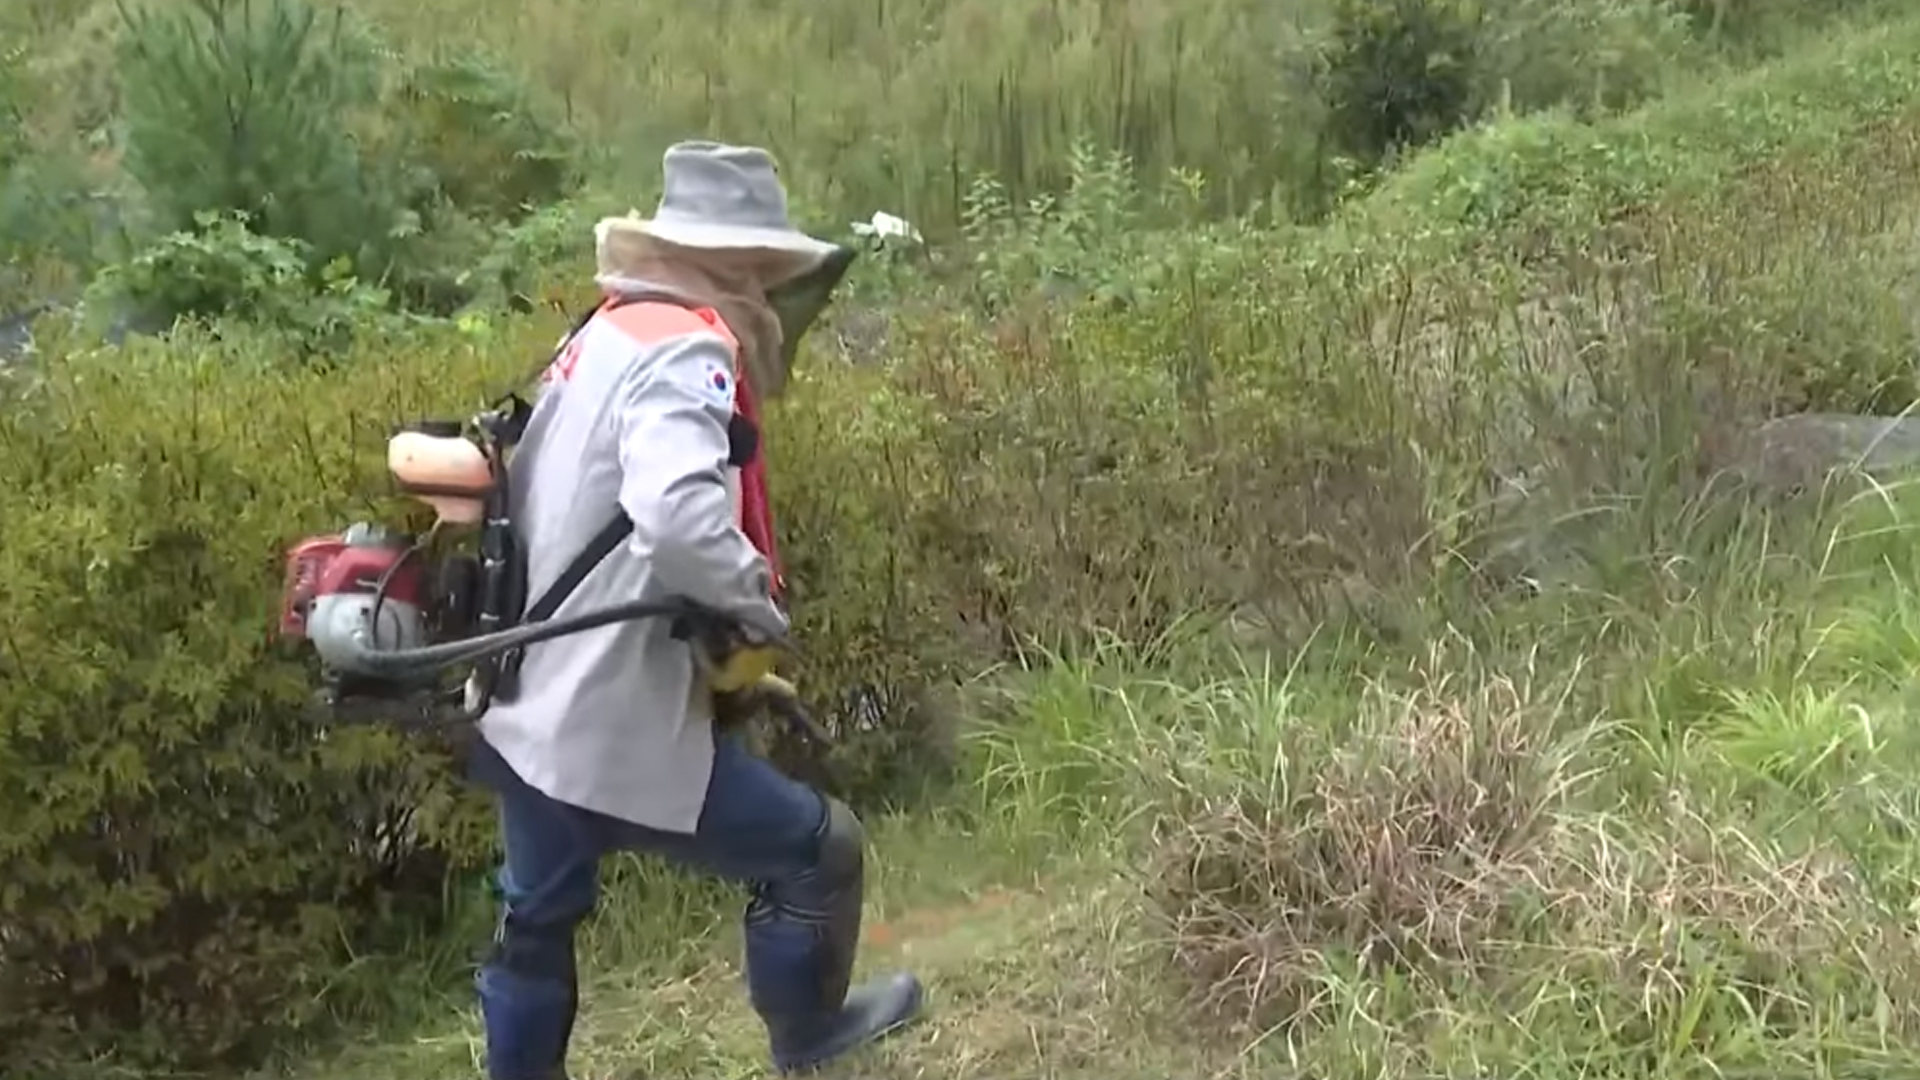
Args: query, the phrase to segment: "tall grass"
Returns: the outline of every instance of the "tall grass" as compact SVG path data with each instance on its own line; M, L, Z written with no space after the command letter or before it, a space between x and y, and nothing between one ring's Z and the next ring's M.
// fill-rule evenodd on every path
M1145 977L1176 980L1216 1041L1243 1048L1245 1076L1288 1062L1314 1075L1724 1076L1894 1076L1920 1039L1920 929L1912 920L1920 745L1904 718L1912 698L1905 673L1920 658L1909 635L1920 493L1897 487L1787 510L1758 511L1683 546L1703 560L1686 595L1572 593L1550 607L1491 608L1477 625L1448 628L1423 648L1357 666L1335 649L1312 645L1288 662L1118 648L1035 675L1027 711L975 739L983 815L1021 833L1051 821L1054 845L1109 852L1146 901L1135 932L1164 958ZM1638 546L1628 530L1606 530L1608 543ZM1626 617L1625 626L1596 637L1595 622Z
M1023 191L1039 191L1060 182L1070 143L1086 137L1129 152L1148 170L1204 165L1227 199L1242 207L1300 178L1314 148L1299 137L1317 126L1292 79L1305 10L1296 5L1225 0L1199 4L1138 0L1118 4L1071 0L1013 4L966 0L852 0L819 5L730 0L697 8L651 1L612 8L576 0L501 6L478 20L462 0L403 4L366 0L355 5L417 45L458 49L476 40L511 59L566 102L572 116L598 135L636 186L646 183L664 143L698 133L770 145L794 175L823 178L815 198L839 207L865 201L917 220L955 221L971 174L992 171Z
M814 5L732 0L695 10L656 0L610 8L577 0L549 0L489 9L477 19L468 0L348 0L413 48L491 48L565 101L569 114L608 149L610 185L644 186L666 141L701 134L773 146L817 203L841 212L881 206L936 227L959 220L969 176L991 173L1022 198L1059 189L1072 145L1085 140L1128 155L1149 178L1179 167L1205 174L1215 210L1268 209L1284 217L1317 211L1351 174L1331 110L1388 107L1385 101L1334 101L1323 61L1337 31L1379 24L1379 44L1350 62L1402 64L1355 80L1425 78L1419 50L1442 48L1390 3L1133 0L1060 0L1015 4L983 0L838 0ZM1619 108L1711 73L1729 59L1791 38L1798 27L1851 10L1851 0L1789 18L1777 11L1743 10L1719 22L1658 0L1495 0L1480 17L1470 55L1436 56L1435 63L1469 66L1470 109Z

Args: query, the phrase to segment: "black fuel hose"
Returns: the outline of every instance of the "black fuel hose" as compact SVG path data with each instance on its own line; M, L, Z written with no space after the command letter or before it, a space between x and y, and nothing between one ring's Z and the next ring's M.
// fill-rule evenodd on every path
M385 650L368 646L368 631L360 630L353 635L351 656L341 658L340 665L368 675L395 676L421 674L479 660L521 647L622 622L659 618L680 619L711 626L732 620L686 601L629 601L565 618L554 618L464 640L414 648ZM792 652L789 642L782 640L772 643L784 651Z

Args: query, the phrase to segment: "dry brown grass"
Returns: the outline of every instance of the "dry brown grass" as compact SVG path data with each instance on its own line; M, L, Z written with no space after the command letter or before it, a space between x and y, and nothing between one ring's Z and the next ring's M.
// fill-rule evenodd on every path
M1555 859L1554 826L1570 785L1565 752L1554 748L1551 718L1510 682L1496 679L1461 695L1443 684L1399 700L1382 699L1363 728L1343 737L1289 716L1299 735L1275 742L1274 776L1248 776L1212 790L1196 785L1160 818L1150 889L1182 967L1189 973L1205 1005L1259 1026L1310 1021L1326 1002L1322 993L1330 955L1349 955L1367 970L1423 971L1484 962L1495 942L1519 937L1531 919L1513 903L1514 894L1550 873Z
M1447 1000L1494 1002L1563 1039L1582 1010L1653 1040L1739 1040L1731 1029L1819 1034L1867 1019L1892 1041L1920 1033L1920 930L1842 844L1781 842L1737 820L1713 794L1674 787L1650 803L1621 796L1620 778L1643 769L1617 748L1621 732L1572 723L1564 699L1538 697L1505 677L1439 674L1474 668L1470 657L1436 655L1418 689L1404 694L1377 688L1351 728L1303 712L1263 716L1211 714L1202 726L1245 725L1219 740L1237 748L1203 762L1151 756L1147 772L1177 777L1162 794L1146 885L1161 930L1198 1006L1240 1031L1283 1033L1288 1044L1308 1044L1354 1008L1349 978L1409 987L1408 1022L1431 1030Z

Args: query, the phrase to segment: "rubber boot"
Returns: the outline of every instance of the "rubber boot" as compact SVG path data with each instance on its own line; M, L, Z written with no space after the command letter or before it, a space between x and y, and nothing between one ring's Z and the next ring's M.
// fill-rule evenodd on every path
M798 875L757 886L746 910L746 974L753 1006L766 1025L775 1069L782 1074L810 1070L900 1028L919 1012L923 996L922 986L912 974L899 973L852 987L851 978L859 937L864 886L864 832L856 816L843 804L829 797L819 833L819 855L814 865Z
M510 966L517 958L511 948L502 948L479 973L477 981L486 1035L486 1067L489 1080L568 1080L565 1058L578 1007L578 987L571 971L542 970L533 964L519 971Z
M773 1061L780 1074L805 1073L903 1028L918 1015L924 1000L923 986L912 973L900 972L870 980L850 990L838 1012L808 1017L767 1017Z

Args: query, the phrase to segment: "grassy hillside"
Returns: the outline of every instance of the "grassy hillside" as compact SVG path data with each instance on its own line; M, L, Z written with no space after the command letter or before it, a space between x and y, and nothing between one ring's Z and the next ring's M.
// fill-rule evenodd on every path
M13 71L64 76L9 89L22 134L5 156L16 221L54 225L47 177L87 176L136 223L117 235L7 233L23 293L67 283L189 317L169 336L102 351L85 325L43 322L39 352L0 388L30 404L1 414L0 651L0 1040L16 1040L0 1075L432 1080L477 1073L468 970L488 928L488 820L424 749L371 731L320 732L293 711L304 673L259 634L278 584L268 551L292 537L379 512L385 424L465 408L544 349L585 287L586 222L645 197L661 140L697 130L776 144L803 203L824 222L905 208L936 244L864 260L768 432L810 693L849 746L806 767L861 801L875 836L866 964L911 963L933 991L927 1023L832 1074L851 1077L1870 1078L1909 1076L1920 1049L1920 746L1907 714L1920 640L1915 498L1898 479L1810 475L1800 492L1735 483L1761 422L1791 412L1901 412L1920 397L1920 18L1860 6L1490 2L1476 19L1447 3L897 3L596 9L543 5L476 20L469 5L363 2L328 42L365 68L313 66L248 174L276 198L250 222L164 223L231 189L177 148L224 145L188 92L158 111L118 100L172 70L111 49L105 7ZM735 896L623 858L582 953L593 972L573 1064L580 1077L760 1076L763 1051L739 983ZM1392 153L1366 153L1370 62L1442 71L1455 42L1467 72L1428 80ZM8 15L51 44L62 8L28 3ZM419 843L378 848L398 820Z
M1462 597L1433 579L1373 601L1398 634L1336 626L1278 656L1236 652L1199 626L1054 662L1040 657L973 696L962 790L880 826L868 963L917 965L934 986L931 1022L835 1075L1122 1077L1895 1077L1910 1068L1920 1031L1920 933L1912 890L1920 753L1911 726L1916 501L1900 489L1847 489L1785 506L1710 493L1622 445L1657 430L1613 417L1575 462L1612 470L1575 505L1579 537L1562 535L1563 577L1534 593ZM1581 260L1604 256L1627 273L1586 270L1556 308L1567 323L1609 328L1587 344L1586 366L1666 400L1666 423L1742 420L1678 398L1685 371L1639 371L1638 364L1707 370L1719 350L1741 349L1747 375L1792 363L1804 348L1914 350L1916 93L1918 23L1863 32L1715 89L1591 128L1513 122L1429 155L1345 219L1379 245L1413 243L1407 218L1445 225L1454 202L1432 195L1490 170L1533 197L1499 222L1457 221L1478 268L1567 284ZM635 861L588 946L598 968L576 1062L588 1076L758 1075L758 1035L740 997L730 918ZM470 1076L477 1047L470 1023L429 1022L412 1038L384 1040L292 1074L319 1079ZM1606 245L1563 231L1530 268L1516 261L1513 224L1607 219L1630 207L1635 227ZM1551 361L1551 338L1488 312L1483 332ZM1577 163L1512 150L1557 145L1588 157ZM464 1013L458 989L425 1012ZM1855 322L1883 304L1898 325Z

